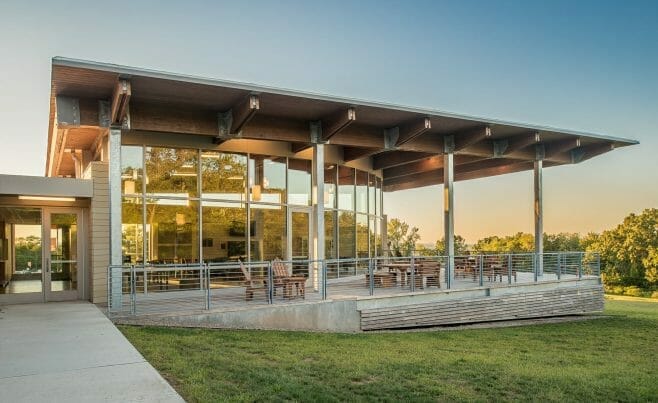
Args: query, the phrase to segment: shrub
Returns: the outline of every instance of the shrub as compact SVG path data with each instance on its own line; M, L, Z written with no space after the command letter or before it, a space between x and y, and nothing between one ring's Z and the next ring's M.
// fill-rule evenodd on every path
M643 292L639 287L635 286L625 287L623 294L627 296L641 297L645 295L644 294Z
M658 291L654 291L654 293L653 291L650 297L653 298L658 299Z

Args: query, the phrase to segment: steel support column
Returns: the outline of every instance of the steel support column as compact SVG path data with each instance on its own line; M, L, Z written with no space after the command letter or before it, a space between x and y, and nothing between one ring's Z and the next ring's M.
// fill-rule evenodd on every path
M113 267L112 270L110 287L112 305L110 309L121 309L122 303L122 228L121 175L121 128L111 128L109 131L108 141L109 161L109 185L110 239L110 263Z
M454 257L455 253L454 246L454 138L450 136L445 137L444 163L443 170L444 178L443 182L444 198L444 236L445 252L448 260L446 266L446 285L448 289L452 288L454 280Z
M313 225L314 251L313 258L317 261L325 260L325 230L324 187L325 145L316 143L313 146L312 177L313 187ZM318 279L322 277L319 272L323 266L317 262L313 266L313 284L315 289L319 289L319 287L323 282Z
M543 147L537 146L537 157L534 162L534 233L536 261L536 276L543 276L543 182L542 178L543 158Z

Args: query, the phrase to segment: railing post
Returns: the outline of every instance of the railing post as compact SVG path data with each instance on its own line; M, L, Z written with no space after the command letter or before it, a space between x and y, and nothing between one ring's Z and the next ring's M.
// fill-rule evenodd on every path
M535 253L534 255L533 264L533 271L534 281L535 283L538 282L538 275L539 259L541 258L539 253Z
M562 254L559 251L557 254L557 270L556 275L557 273L557 279L560 280L561 278L562 266L562 262L566 259L561 259Z
M511 279L512 275L512 264L513 262L512 257L512 253L508 254L508 284L510 284L512 283Z
M369 278L369 295L374 295L374 261L372 258L369 262L368 268Z
M130 277L131 309L131 313L132 315L136 315L136 286L135 282L136 280L135 269L134 265L130 265Z
M582 279L582 274L583 270L582 269L582 265L584 257L584 253L580 251L579 255L578 272L578 276L579 280Z
M415 292L415 288L416 284L415 279L416 279L415 266L415 259L413 255L411 256L410 267L411 274L410 277L411 283L410 288L410 292Z
M480 254L479 265L479 286L482 287L483 285L483 273L484 263L483 261L484 255Z
M322 260L321 263L321 272L322 292L322 300L326 300L327 298L327 265L326 260Z
M268 288L268 304L273 304L274 290L273 278L272 267L272 263L271 261L267 263L268 281L267 280Z
M205 272L206 294L206 309L210 311L211 303L211 298L210 277L210 269L208 264L207 263L202 266L205 267Z
M601 276L600 259L600 255L598 252L594 255L596 255L596 266L595 264L596 270L596 276L599 277Z

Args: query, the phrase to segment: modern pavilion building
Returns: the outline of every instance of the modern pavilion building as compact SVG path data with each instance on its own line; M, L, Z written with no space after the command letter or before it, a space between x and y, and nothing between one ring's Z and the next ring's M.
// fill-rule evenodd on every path
M0 175L0 303L77 299L106 303L108 295L108 265L183 264L256 261L346 259L382 256L386 247L386 223L382 193L443 183L447 255L453 260L453 182L534 169L535 209L535 234L542 234L542 169L554 166L579 163L617 148L637 143L632 140L359 100L57 57L52 60L52 80L45 178ZM537 253L542 253L541 235L536 242Z

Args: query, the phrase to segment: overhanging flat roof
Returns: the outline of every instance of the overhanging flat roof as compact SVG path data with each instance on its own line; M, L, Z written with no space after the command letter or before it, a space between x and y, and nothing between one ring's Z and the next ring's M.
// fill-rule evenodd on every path
M107 128L97 102L117 103L117 85L122 82L129 99L129 125L125 125L127 136L132 132L172 132L207 137L209 145L239 138L263 139L288 142L293 152L307 148L313 141L320 140L342 147L345 161L368 158L373 169L382 171L385 190L397 190L441 183L443 143L447 137L454 139L456 156L455 180L463 180L531 169L540 146L547 167L580 162L616 148L639 143L634 140L585 132L450 113L438 110L403 106L224 80L220 80L95 62L56 57L52 61L52 88L47 175L55 176L71 172L73 165L64 150L90 149ZM76 99L79 110L78 122L62 122L57 113L58 99ZM217 117L224 117L229 110L232 114L233 130L239 120L239 133L231 133L231 125L224 133ZM320 122L320 139L311 135L310 122Z

